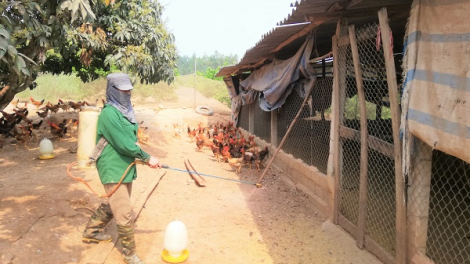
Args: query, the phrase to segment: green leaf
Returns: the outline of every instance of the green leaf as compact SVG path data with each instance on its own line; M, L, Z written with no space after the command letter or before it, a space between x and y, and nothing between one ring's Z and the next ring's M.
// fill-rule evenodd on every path
M11 45L9 45L8 48L8 52L10 56L14 58L17 54L17 51L15 47Z
M6 50L0 49L0 58L1 60L6 53Z
M37 65L37 63L30 58L23 54L18 52L18 55L22 57L30 62L35 65Z
M1 28L0 31L0 35L4 37L6 39L10 39L10 34L5 29Z
M25 67L21 69L21 72L26 75L28 76L32 75L31 74L28 68Z

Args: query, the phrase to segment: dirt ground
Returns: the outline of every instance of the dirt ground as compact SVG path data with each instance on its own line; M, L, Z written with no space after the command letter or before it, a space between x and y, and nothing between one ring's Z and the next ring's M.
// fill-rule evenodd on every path
M227 163L217 163L209 149L199 152L184 130L180 137L176 137L173 124L177 124L181 127L194 126L199 122L209 125L218 122L227 122L230 118L230 109L213 99L206 99L189 88L179 88L180 101L155 104L148 102L135 105L136 116L148 126L149 144L142 147L148 152L159 157L161 162L173 169L152 169L138 164L138 178L134 183L132 201L141 201L153 182L160 180L156 188L150 195L135 224L137 248L140 256L147 263L165 263L161 258L166 226L173 220L181 220L187 226L189 259L184 263L211 264L223 263L232 264L259 263L268 264L305 264L309 263L328 264L372 264L381 263L376 257L357 247L354 240L339 227L329 222L308 200L304 194L287 186L282 179L282 171L270 168L259 188L227 179L256 182L262 173L243 167L241 174L236 174ZM71 153L69 149L76 145L77 139L66 136L63 140L53 139L55 159L39 160L38 144L34 141L27 143L28 148L9 144L12 139L8 138L0 155L0 264L25 264L103 263L110 264L123 263L114 220L108 225L107 230L113 237L113 242L97 244L82 244L81 235L86 223L92 212L103 200L95 195L82 183L69 178L66 172L67 165L76 160L76 153ZM85 180L95 191L103 192L96 170L72 168L72 174ZM217 177L203 176L207 183L205 187L197 187L188 174L177 170L184 169L184 159L189 159L196 171ZM194 105L209 105L216 113L210 117L195 113ZM59 113L51 118L76 118L78 113ZM33 106L30 110L32 119L38 120ZM49 130L43 130L41 137L50 137Z

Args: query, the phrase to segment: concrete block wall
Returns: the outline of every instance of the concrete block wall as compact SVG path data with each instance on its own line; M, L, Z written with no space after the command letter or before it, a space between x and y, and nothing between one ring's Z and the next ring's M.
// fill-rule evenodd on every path
M277 154L272 164L274 168L282 172L282 178L285 183L293 189L300 191L306 194L309 199L318 210L326 216L328 215L329 208L328 207L329 196L327 176L320 172L316 167L308 165L300 159L295 157L291 154L285 153L284 151L280 150ZM269 154L263 163L265 167L272 158L278 148L257 137L254 140L259 147L261 149L268 145ZM251 134L243 129L240 129L246 139Z

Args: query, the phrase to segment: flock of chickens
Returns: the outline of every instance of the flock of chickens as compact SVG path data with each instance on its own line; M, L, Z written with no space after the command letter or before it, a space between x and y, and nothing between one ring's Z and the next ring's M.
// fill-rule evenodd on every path
M71 101L65 102L59 99L57 104L53 104L50 102L44 104L44 99L39 101L31 97L29 102L37 108L36 114L41 118L38 122L34 123L32 119L28 118L30 113L28 109L28 101L24 103L23 107L18 106L20 105L19 99L13 101L10 103L14 106L12 114L1 110L2 115L0 118L0 134L4 137L0 139L0 151L2 150L6 138L11 137L15 139L10 143L15 144L18 150L18 143L22 143L27 148L26 143L34 139L36 143L44 130L49 129L52 136L60 139L67 135L74 137L78 130L78 119L64 119L60 122L55 122L50 118L52 113L57 113L61 108L65 113L70 110L79 111L82 106L87 105L89 106L94 105L96 106L97 100L94 104L90 104L85 101L83 102L75 102ZM47 125L43 125L44 121Z
M244 137L239 128L234 127L233 121L226 124L218 123L209 127L203 127L201 123L198 124L198 128L193 128L187 127L187 133L191 140L191 142L195 141L198 149L202 151L205 148L210 148L215 157L218 162L224 162L229 164L237 173L241 173L242 166L248 166L251 171L253 163L255 163L258 173L262 164L269 152L268 147L261 148L254 142L254 136L249 135L247 139ZM174 124L175 129L178 127Z

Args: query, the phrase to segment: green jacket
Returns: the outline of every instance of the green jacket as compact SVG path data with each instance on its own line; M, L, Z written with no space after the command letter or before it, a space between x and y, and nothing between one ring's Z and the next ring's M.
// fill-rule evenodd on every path
M114 183L118 183L124 173L128 167L136 158L146 162L150 160L150 155L142 150L137 144L137 133L138 125L130 123L118 109L110 105L106 104L98 117L97 132L97 143L101 137L105 137L109 143L105 148L97 160L96 165L100 179L103 184ZM137 177L136 166L132 165L124 178L123 183L130 183Z

